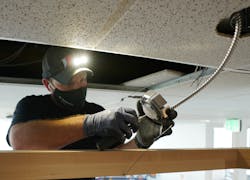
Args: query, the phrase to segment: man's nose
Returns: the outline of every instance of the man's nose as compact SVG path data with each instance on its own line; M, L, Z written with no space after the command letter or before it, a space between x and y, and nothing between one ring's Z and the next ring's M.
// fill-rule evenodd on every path
M76 74L73 78L73 82L75 86L80 87L86 87L87 85L87 77L85 73L80 73Z

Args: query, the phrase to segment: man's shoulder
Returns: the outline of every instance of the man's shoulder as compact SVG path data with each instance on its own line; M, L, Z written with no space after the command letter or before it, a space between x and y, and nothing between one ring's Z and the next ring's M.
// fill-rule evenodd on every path
M34 108L38 106L43 105L48 102L52 100L51 99L49 95L29 95L24 97L20 100L19 101L16 106L16 110L19 109L33 108L34 106Z
M48 94L46 95L31 95L23 97L18 103L32 103L41 101L45 101L50 99L50 95Z
M46 108L44 108L45 106L47 107L47 104L44 103L49 102L49 95L29 95L31 96L26 96L21 99L17 104L14 112L12 121L12 125L19 122L24 122L35 119L41 119L43 111L45 111Z

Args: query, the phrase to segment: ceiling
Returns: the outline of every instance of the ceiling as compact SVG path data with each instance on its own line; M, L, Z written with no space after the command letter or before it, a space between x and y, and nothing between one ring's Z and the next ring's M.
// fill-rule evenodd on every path
M196 66L177 63L160 60L139 57L110 53L86 50L79 50L84 54L88 56L89 62L87 66L94 71L94 76L89 79L90 83L102 84L111 85L118 85L137 78L163 70L167 70L173 74L180 75L184 75L195 71ZM38 79L41 85L42 64L42 60L44 55L46 51L52 45L44 45L36 43L19 42L17 41L0 40L0 46L2 47L0 50L0 76L2 79L6 78L6 82L10 78L14 79L18 82L22 82L22 79L32 79L34 83Z
M26 43L22 55L13 61L14 65L37 61L27 66L9 67L1 65L1 82L14 82L18 78L24 78L39 79L41 71L40 66L41 58L48 46L61 46L71 48L77 48L95 52L99 63L104 63L95 70L96 77L91 83L96 84L105 84L112 85L104 88L113 90L115 86L120 86L119 90L133 90L125 87L142 87L153 88L160 92L168 101L171 106L190 93L201 83L206 79L199 73L204 72L205 68L216 68L224 57L231 41L231 38L219 35L216 31L216 26L221 19L228 17L234 12L250 6L250 0L223 0L219 1L203 0L190 0L186 1L178 0L90 0L83 1L75 0L70 1L64 0L25 0L19 1L10 0L1 2L0 11L0 28L1 50L0 57L4 59L14 53ZM218 120L230 117L236 117L247 120L250 116L249 112L250 92L249 72L250 68L250 37L241 38L229 62L222 73L202 92L178 108L179 114L178 118L184 120L200 119ZM120 98L136 92L126 91L120 91L121 97L112 96L115 92L107 89L106 96L97 95L98 99L93 99L104 103L109 108L112 104L116 105ZM5 45L9 43L14 45Z

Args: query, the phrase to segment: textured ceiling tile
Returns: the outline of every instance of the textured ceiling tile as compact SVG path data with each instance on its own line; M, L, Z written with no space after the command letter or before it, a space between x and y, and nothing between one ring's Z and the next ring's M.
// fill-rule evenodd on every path
M142 0L137 0L135 4L134 4L120 21L97 47L99 49L127 54L150 57L161 59L176 61L180 61L185 63L200 64L210 66L217 66L220 62L225 54L231 40L231 39L217 35L215 31L216 26L220 19L230 16L234 12L246 7L250 5L250 0L240 1L241 2L232 0L228 1L224 0L220 1L203 0L203 1L198 0L180 1L150 0L146 1ZM243 47L249 47L250 41L248 40L243 40L239 45L240 52L236 51L233 56L234 62L230 62L231 67L239 66L245 63L250 55L250 51Z
M220 19L230 16L232 12L234 12L246 7L250 6L250 0L223 0L219 1L203 0L189 0L185 1L181 0L86 0L35 0L7 0L1 2L0 9L0 39L13 39L19 41L37 42L44 44L56 45L112 52L122 54L127 54L181 62L188 64L195 64L209 66L217 66L224 56L231 40L232 39L220 36L215 32L215 28ZM242 39L233 55L228 67L233 68L242 67L246 64L249 64L250 51L248 49L250 43L249 39Z
M25 0L20 1L12 0L1 2L0 12L0 37L3 39L7 38L27 41L38 42L55 45L70 46L76 46L80 45L84 47L89 47L91 43L92 38L95 37L105 23L108 18L113 12L120 1L116 0L95 1L91 0L86 0L82 1L78 0L39 0L41 1Z

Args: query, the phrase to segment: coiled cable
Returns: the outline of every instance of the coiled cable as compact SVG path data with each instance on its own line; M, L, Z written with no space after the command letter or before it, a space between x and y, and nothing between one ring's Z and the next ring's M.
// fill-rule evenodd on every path
M236 20L235 29L234 35L230 46L223 60L219 66L213 74L199 87L189 95L181 100L173 106L171 107L174 109L175 109L188 100L194 96L208 85L220 72L226 64L230 58L232 54L232 53L236 46L239 38L240 37L241 27L241 19L240 14L236 14L235 17Z
M208 85L220 72L226 64L230 58L234 49L235 49L237 43L240 36L241 30L241 17L239 13L238 13L233 17L236 21L235 26L235 30L234 35L229 48L223 60L219 66L213 74L199 87L189 95L181 100L173 106L171 108L175 109L188 100L194 96ZM170 129L174 126L172 125L169 126L169 127L162 132L161 132L159 136L154 139L154 141L158 140L161 137Z

